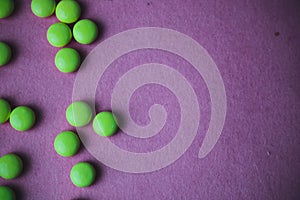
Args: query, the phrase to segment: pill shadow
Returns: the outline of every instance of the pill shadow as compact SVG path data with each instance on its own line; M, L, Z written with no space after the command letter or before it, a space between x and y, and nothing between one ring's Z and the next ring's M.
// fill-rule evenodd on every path
M29 105L25 105L31 108L34 112L36 117L34 127L32 128L36 128L41 127L39 126L43 123L44 119L42 110L37 106L33 104L27 104Z
M81 154L84 150L84 146L81 140L80 136L79 136L77 131L76 128L71 128L73 129L67 129L63 131L71 131L75 133L78 137L80 141L80 145L78 150L76 154L77 155Z
M23 165L23 169L21 175L19 177L25 176L32 168L31 163L31 159L28 155L23 152L19 151L15 151L17 152L12 152L17 155L22 159Z
M91 20L95 23L98 28L98 35L94 42L90 44L92 44L92 45L97 43L103 39L104 38L102 38L105 32L105 26L104 22L98 19L94 18L88 18Z
M18 16L22 13L20 13L23 8L24 11L25 4L24 6L25 1L23 0L14 0L14 10L12 14L12 16Z
M23 188L18 185L14 183L10 184L5 185L7 186L13 190L15 194L17 200L21 200L26 199L25 193Z
M119 127L124 127L125 123L126 123L126 119L125 118L120 112L116 111L113 112L111 111L108 112L112 112L115 118L116 122L118 126L118 128L115 134L114 135L120 134L121 130Z
M16 103L15 98L14 100L11 96L7 96L3 95L5 96L0 96L0 98L1 98L7 101L9 104L11 108L11 111L15 108L17 104ZM9 119L4 123L2 124L9 124Z
M97 184L101 179L103 175L102 169L101 165L97 162L93 160L89 160L85 161L92 165L95 169L96 174L95 179L93 185Z

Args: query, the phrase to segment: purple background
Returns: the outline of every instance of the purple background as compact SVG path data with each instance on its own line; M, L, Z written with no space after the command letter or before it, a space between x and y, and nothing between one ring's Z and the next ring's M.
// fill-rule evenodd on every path
M73 41L69 46L78 49L84 57L100 42L122 31L133 28L150 26L170 28L186 34L201 44L209 53L217 65L223 78L227 94L228 108L225 126L220 138L212 152L205 159L197 159L198 151L209 123L210 109L208 92L202 79L186 61L166 52L148 50L135 52L122 57L112 64L99 83L97 91L97 111L110 109L110 95L116 79L133 66L149 62L160 62L176 68L191 82L200 101L202 119L196 139L186 153L173 164L159 171L145 174L131 174L120 172L105 166L92 157L83 147L77 155L71 158L63 158L57 155L53 148L54 137L62 130L73 130L67 123L64 114L66 107L71 103L73 84L76 74L62 74L54 67L54 56L58 49L49 45L46 39L47 28L58 20L53 16L46 19L35 18L30 9L30 0L16 0L16 10L10 18L0 20L0 40L5 41L13 47L14 55L11 63L0 69L0 96L9 100L13 106L28 105L35 109L38 116L37 124L32 130L25 132L14 131L8 123L0 126L0 155L12 152L18 153L24 159L25 165L24 173L18 179L7 181L0 179L0 185L9 185L16 191L19 199L95 199L265 199L300 199L300 156L300 100L299 76L300 58L300 2L290 0L231 0L225 1L169 0L120 0L80 1L83 10L82 17L95 20L102 29L99 39L91 45L80 45ZM179 109L177 99L168 89L155 85L147 85L140 89L133 95L130 106L132 117L140 124L147 124L147 109L154 103L160 103L166 106L169 116L166 126L159 135L145 141L130 138L121 133L112 138L113 142L125 149L133 151L150 151L161 147L172 139L178 127ZM98 177L94 186L83 189L75 188L69 179L69 172L72 165L79 161L91 161L97 169Z

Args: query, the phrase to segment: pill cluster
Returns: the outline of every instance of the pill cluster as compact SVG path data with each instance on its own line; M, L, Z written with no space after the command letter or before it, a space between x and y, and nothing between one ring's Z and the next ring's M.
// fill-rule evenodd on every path
M86 125L91 121L92 117L92 111L88 104L82 101L76 101L69 105L66 111L66 117L69 124L75 127L81 127ZM94 130L98 135L106 137L111 136L116 132L118 128L115 117L112 113L107 111L103 111L103 112L98 113L95 117L93 121L93 128Z
M4 178L2 179L11 180L16 178L22 173L23 167L23 162L21 158L18 155L11 153L5 155L0 158L0 177ZM3 200L15 200L16 198L15 194L13 190L7 186L6 186L2 185L4 186L0 186L0 199Z
M74 127L82 127L87 125L91 122L92 118L92 110L89 105L85 102L81 101L77 101L70 104L66 110L66 118L69 124ZM57 135L54 141L54 148L57 153L61 156L66 157L74 156L77 152L80 146L80 140L74 132L70 131L63 131ZM73 184L78 187L88 187L94 182L95 178L95 169L90 163L84 162L79 162L72 167L70 174L70 178ZM93 127L96 133L102 136L110 136L114 134L117 129L117 125L113 115L111 112L100 112L94 119L93 123Z
M77 70L80 64L80 57L79 52L72 48L63 48L71 41L73 36L76 41L81 44L91 44L97 37L98 33L98 29L96 24L91 20L87 19L83 19L79 20L81 14L81 10L80 6L77 1L71 0L63 0L59 1L57 5L55 0L32 0L31 7L32 12L37 16L43 18L48 17L55 13L56 17L60 21L53 24L48 28L47 33L47 40L52 46L62 48L56 54L54 61L55 65L59 71L65 73L69 73L73 72ZM68 24L72 24L75 23L72 30L72 32Z
M15 108L11 111L11 107L9 103L5 100L4 99L0 99L0 111L1 109L0 116L0 124L2 124L9 120L10 124L15 130L20 131L26 131L30 129L34 125L35 121L35 115L34 111L30 108L26 106L19 106Z
M29 108L25 106L20 106L16 108L11 112L11 107L9 103L5 100L0 98L0 125L10 120L10 123L13 128L19 131L24 131L30 129L33 125L35 120L35 116L33 111ZM1 156L0 159L0 177L9 180L17 178L21 173L23 168L23 164L22 160L18 155L11 153ZM11 57L12 51L10 47L5 43L0 41L0 67L5 65L9 63ZM0 0L0 19L10 16L14 9L14 1L10 0ZM10 187L2 185L0 188L0 200L15 200L16 196L14 192ZM26 117L29 116L29 118Z
M31 129L35 122L35 114L32 109L26 106L19 106L15 108L11 111L11 107L9 103L4 99L0 98L0 124L6 123L9 119L10 124L15 130L20 131L25 131ZM23 168L23 164L22 160L18 155L11 153L5 155L0 158L0 176L4 179L8 179L8 180L17 178L21 173ZM15 200L15 195L12 189L7 186L0 186L0 199L7 200Z
M4 42L1 42L0 40L0 67L6 65L10 60L12 52L10 46ZM9 16L10 16L14 9L14 1L10 0L1 0L0 3L0 19L5 18Z
M58 70L64 73L69 73L77 70L81 61L79 53L73 48L63 48L74 38L79 44L91 44L97 37L98 33L98 29L95 23L88 19L79 20L81 12L80 4L73 0L61 0L57 4L55 0L32 0L31 5L31 9L34 15L44 18L55 14L57 18L60 22L55 23L50 26L47 31L47 40L52 46L60 48L55 57L54 62ZM85 102L81 101L77 101L72 103L67 107L65 115L68 123L74 127L82 127L87 125L92 121L93 128L96 134L105 137L111 136L117 131L118 127L114 116L111 112L105 111L98 113L93 119L93 113L91 107ZM0 125L9 121L11 126L18 131L26 131L32 128L36 119L34 111L30 108L26 106L18 106L12 110L8 101L0 98ZM70 157L76 155L80 147L81 142L77 134L72 131L63 131L55 137L53 146L58 155L65 157ZM94 182L96 174L94 166L87 162L79 162L72 167L69 175L72 183L78 187L88 187ZM16 178L21 174L23 167L22 159L17 155L13 153L9 153L0 157L0 176L4 179L12 179ZM5 42L0 42L0 66L6 65L10 60L12 53L11 48ZM0 0L0 18L8 17L14 10L14 0ZM11 200L15 199L15 195L12 189L4 185L0 187L0 200ZM71 32L69 25L75 23Z

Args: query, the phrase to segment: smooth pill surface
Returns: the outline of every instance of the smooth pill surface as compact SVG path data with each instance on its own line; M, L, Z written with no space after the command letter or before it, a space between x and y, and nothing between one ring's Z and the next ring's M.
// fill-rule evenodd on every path
M0 186L0 200L14 200L16 199L14 191L10 188L6 186Z
M73 102L73 103L69 105L66 111L66 118L70 125L74 126L75 127L81 127L86 125L91 121L92 117L92 111L89 105L86 103L82 101L76 101L78 102Z
M56 8L56 16L58 20L64 23L70 24L75 22L79 19L81 11L79 4L75 1L71 0L65 0L59 2Z
M13 179L17 177L21 174L23 167L23 163L20 157L15 154L6 154L0 158L0 176L5 179Z
M64 131L57 135L54 142L54 147L56 152L60 155L64 157L68 157L72 156L76 154L80 146L80 141L78 137L74 132L68 131Z
M59 22L54 24L53 24L48 28L47 35L48 42L53 46L56 47L62 47L66 45L71 41L72 37L72 33L68 25Z
M6 43L2 42L0 42L0 67L6 64L10 61L11 55L11 49ZM1 0L0 1L1 3Z
M78 52L74 49L70 48L64 48L60 50L59 50L56 55L55 58L55 64L58 70L64 73L68 73L73 72L77 70L80 64L80 56Z
M89 44L93 42L97 37L98 33L98 29L96 24L92 21L88 19L84 19L79 21L74 25L73 30L74 39L79 43L82 44Z
M7 121L9 118L11 112L11 108L9 104L6 100L2 99L0 99L0 124L1 124Z
M94 167L90 164L86 162L80 162L73 166L72 170L71 168L70 176L71 180L74 185L81 188L83 187L87 187L91 185L94 182L96 174Z
M39 17L43 17L42 18L51 16L54 13L56 4L55 0L32 0L31 5L31 9L34 14Z
M93 121L93 126L94 130L98 135L107 137L112 135L116 132L118 127L115 119L112 113L110 112L99 112L101 113L97 114Z
M14 0L0 0L0 18L5 18L9 16L13 12L14 8Z
M19 131L24 131L28 130L34 125L35 121L35 114L31 108L24 106L20 106L13 109L13 110L10 115L10 123L13 128Z

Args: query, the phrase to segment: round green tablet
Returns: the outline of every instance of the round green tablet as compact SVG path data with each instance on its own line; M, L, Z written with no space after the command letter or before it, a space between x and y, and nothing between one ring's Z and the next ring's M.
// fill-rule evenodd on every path
M0 99L0 124L2 124L8 120L11 112L11 108L9 104L6 100L2 99Z
M79 4L75 1L69 0L65 0L59 2L56 8L56 16L61 22L69 24L72 23L76 22L79 19L81 11Z
M13 128L19 131L24 131L28 130L34 125L35 121L35 114L31 108L24 106L20 106L13 109L13 110L10 115L10 123Z
M16 199L14 191L10 188L6 186L0 186L0 199L3 200L14 200Z
M80 141L77 135L74 133L70 131L64 131L57 135L54 142L54 147L57 153L62 156L67 157L68 157L72 156L76 154L80 146Z
M71 180L74 185L81 188L83 187L87 187L91 185L94 182L96 174L94 167L90 164L86 162L80 162L76 164L75 164L71 170L70 175Z
M11 57L11 49L6 43L2 42L0 42L0 67L8 63ZM1 0L0 1L1 3Z
M13 12L14 8L14 1L12 0L0 0L0 20L1 18L5 18L7 17Z
M43 17L42 18L51 16L54 13L56 4L55 0L32 0L31 5L31 9L34 14L39 17Z
M114 117L112 113L110 112L99 112L101 113L97 114L93 121L93 126L94 130L98 135L107 137L112 135L116 132L118 127Z
M66 45L71 41L72 37L72 33L68 25L59 22L54 24L53 24L48 28L47 35L48 42L53 46L58 47L62 47Z
M81 127L86 125L91 121L92 117L92 111L89 105L86 103L82 101L76 101L78 102L73 102L73 103L69 105L66 111L66 118L70 125L77 127Z
M93 42L97 37L98 33L98 29L96 24L92 21L87 19L84 19L79 21L74 25L73 30L74 39L79 43L82 44L89 44Z
M55 58L55 64L58 70L64 73L68 73L73 72L77 70L80 64L80 56L78 52L74 49L70 48L64 48L60 50L59 50L56 55Z
M14 154L7 154L0 158L0 176L5 179L13 179L19 176L22 171L23 167L23 163L20 157Z

